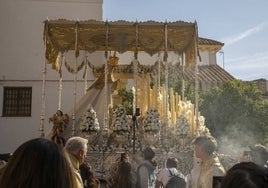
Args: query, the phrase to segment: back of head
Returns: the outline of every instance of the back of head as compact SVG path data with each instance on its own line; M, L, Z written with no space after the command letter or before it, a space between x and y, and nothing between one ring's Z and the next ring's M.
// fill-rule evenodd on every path
M126 161L123 161L119 164L118 169L114 178L114 187L120 187L122 188L133 187L134 180L133 179L131 173L131 165L130 163Z
M170 158L168 158L166 164L167 168L177 168L178 164L178 160L174 157Z
M81 149L86 151L87 150L87 146L88 140L84 138L76 136L77 137L72 137L68 139L65 145L65 147L66 151L75 155L76 155L79 150L81 150Z
M155 157L155 153L152 148L148 147L146 147L143 152L143 156L145 160L151 160Z
M173 176L168 182L165 187L166 188L186 188L186 181L182 178L177 176Z
M83 183L85 186L86 187L90 187L95 188L93 187L98 187L99 182L98 181L96 177L95 178L95 173L91 165L87 163L82 163L84 164L81 164L79 168L80 170L80 174L83 181Z
M0 181L0 187L7 187L12 188L18 187L37 188L35 187L44 188L50 187L53 188L68 188L72 186L72 177L71 170L62 151L56 144L51 141L47 139L40 138L36 138L28 141L19 146L16 150L3 171L3 175Z
M131 166L129 162L125 161L124 161L120 163L119 168L120 169L118 169L121 174L123 175L126 174L124 175L129 175L131 172Z
M209 155L210 155L216 150L217 146L217 142L214 137L210 136L201 136L197 137L194 141L193 144L201 146L204 151Z
M268 169L265 168L255 164L256 163L248 162L243 162L235 165L230 169L228 170L226 175L223 179L221 186L221 188L264 188L268 187Z
M127 161L129 160L129 157L127 153L121 153L120 158L120 162Z
M252 147L250 147L250 154L252 158L252 161L257 164L262 166L265 165L268 160L268 149L264 146L260 144L257 144Z
M84 163L79 166L80 174L83 180L88 178L92 178L94 177L94 173L91 166L87 163Z

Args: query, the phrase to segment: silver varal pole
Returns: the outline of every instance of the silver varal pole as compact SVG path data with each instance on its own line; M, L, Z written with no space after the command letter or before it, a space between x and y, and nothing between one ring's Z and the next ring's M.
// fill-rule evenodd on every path
M104 88L105 86L104 91L105 101L105 105L104 110L105 108L104 117L104 126L103 124L104 130L105 130L109 131L108 126L108 69L109 57L107 57L105 65L105 81Z
M133 113L134 115L137 107L138 109L138 102L141 102L139 101L138 100L138 91L139 93L138 88L138 47L139 39L138 24L136 23L135 37L136 47L136 51L134 52L133 69L135 90L135 97L134 95L135 101L133 101Z
M159 51L158 55L157 66L158 66L157 71L157 94L160 95L160 91L161 81L161 77L160 73L161 73L160 67L161 61L161 55Z
M168 127L169 119L168 120L169 114L169 95L168 80L168 64L167 57L168 59L167 46L167 39L168 37L167 24L165 24L165 50L164 54L165 70L165 79L166 95L166 112L164 113L166 113L165 117L166 115L165 122L167 127Z
M169 92L168 83L169 85L168 80L168 64L166 60L165 65L165 84L166 90L165 88L166 92L166 98L165 96L166 100L165 102L166 104L166 116L165 114L166 118L166 122L165 120L166 126L168 126L169 120Z
M88 61L87 57L88 59L86 52L85 53L85 68L84 83L84 94L86 94L87 90L87 80L88 75L87 71Z
M61 71L62 62L64 62L64 57L61 53L60 69L59 71L60 71L59 85L58 88L58 110L61 110L61 106L62 96L62 72L61 74L62 69Z
M107 21L106 23L106 48L105 55L106 59L105 68L105 75L104 92L105 99L104 104L104 113L103 126L102 131L107 131L107 132L109 136L109 124L108 120L109 115L108 98L108 80L109 62L109 58L111 55L112 54L108 54L109 38L109 25Z
M74 89L73 93L74 97L73 112L72 117L72 136L76 135L75 134L75 128L76 112L76 106L77 90L77 66L78 50L78 23L76 25L75 46L75 63L74 80Z
M135 88L135 94L134 99L135 97L135 102L133 102L134 109L133 114L135 114L135 110L138 106L138 62L136 58L134 58L133 62L133 66L134 72L133 70L134 76L134 80L135 84L134 82Z
M199 89L199 72L198 65L196 62L195 71L195 109L196 125L196 135L199 135L199 122L198 118L199 106L198 108L199 102L199 93L198 95Z
M46 67L47 61L46 56L43 63L42 78L42 87L41 104L42 102L41 107L40 124L40 130L39 128L40 133L40 137L44 137L45 136L44 129L45 110L45 97L46 93L45 89L46 83L46 73L47 69ZM47 45L46 47L47 41L48 24L48 20L46 20L45 23L45 34L44 38L45 50L45 55L46 53Z
M183 51L182 56L182 101L184 101L185 95L185 77L184 79L185 75L184 76L185 72L185 54Z
M199 66L198 68L199 58L201 62L201 59L198 53L198 32L197 23L195 23L196 35L195 52L196 63L195 68L195 116L196 120L195 118L196 128L196 135L199 136L199 121L198 117L199 113L199 94L198 96L199 88Z

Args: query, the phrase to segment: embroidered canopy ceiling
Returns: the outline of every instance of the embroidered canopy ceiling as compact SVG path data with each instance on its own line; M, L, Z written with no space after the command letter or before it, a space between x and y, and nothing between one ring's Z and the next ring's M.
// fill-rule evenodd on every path
M73 49L78 57L80 50L85 50L90 52L99 51L116 51L120 53L131 51L137 52L142 51L146 52L151 55L160 52L164 52L173 51L177 53L182 53L183 51L186 55L186 61L187 65L195 64L198 45L197 23L192 23L180 21L174 22L157 22L153 21L141 22L134 22L120 21L108 22L92 20L86 21L53 20L46 20L44 26L44 39L46 51L46 57L49 64L55 64L57 56L59 52L65 52Z

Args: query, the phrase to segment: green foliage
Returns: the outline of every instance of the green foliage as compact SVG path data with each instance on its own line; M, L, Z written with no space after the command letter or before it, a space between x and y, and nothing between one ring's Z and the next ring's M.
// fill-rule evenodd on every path
M178 94L182 95L182 79L183 75L180 75L178 72L178 64L168 64L168 82L169 88L173 88L175 93L176 91ZM184 84L185 86L184 91L185 97L193 103L194 103L195 90L194 84L189 81L186 81L185 79ZM161 85L165 83L165 73L164 69L161 73L160 81Z
M237 80L236 81L228 82L224 84L222 88L216 88L206 93L201 96L202 100L200 102L200 108L201 113L205 118L206 125L210 130L213 135L219 139L223 137L228 137L228 139L235 140L245 146L256 143L261 143L265 144L268 133L268 103L262 97L261 91L257 89L257 87L251 84L246 84L241 81Z
M122 101L122 105L125 110L126 110L126 114L128 115L132 115L133 113L133 106L132 108L133 102L133 94L131 90L127 90L126 88L122 88L124 89L120 89L118 92L118 95L121 97Z

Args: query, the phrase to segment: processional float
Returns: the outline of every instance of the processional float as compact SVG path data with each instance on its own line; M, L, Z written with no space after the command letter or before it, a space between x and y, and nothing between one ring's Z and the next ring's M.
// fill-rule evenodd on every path
M44 26L45 59L43 66L42 103L40 121L40 136L44 136L45 104L46 87L45 89L47 64L51 64L52 68L59 73L58 100L58 110L61 110L61 100L63 83L62 76L62 69L63 63L69 72L73 73L73 94L74 102L70 120L64 133L64 137L76 135L82 135L89 139L93 138L89 153L94 157L93 153L105 153L132 152L133 156L147 145L154 147L160 153L166 152L165 158L169 153L178 154L182 152L188 152L191 139L200 134L210 134L204 125L204 120L198 111L198 38L197 23L190 23L181 21L160 23L152 21L144 22L128 22L124 21L106 22L92 20L88 21L46 20ZM177 54L180 58L183 69L192 66L196 66L196 83L195 106L184 98L184 79L182 83L181 96L168 87L168 56L170 52ZM134 81L133 92L133 114L128 117L123 108L118 104L116 108L112 108L110 98L112 86L108 83L114 82L111 79L112 74L127 71L131 73ZM93 87L101 87L104 98L102 109L102 114L96 112L93 104L77 104L77 73L84 68L84 95ZM90 54L97 51L103 51L105 59L104 67L98 68L90 63ZM157 54L157 60L153 65L147 66L141 64L137 54L145 52L152 56ZM122 54L128 51L133 52L133 59L130 65L119 65L116 53ZM70 51L74 51L75 59L74 69L66 63L64 54ZM150 83L150 74L153 70L157 70L157 74L154 89L143 83L144 88L140 88L141 82ZM99 77L88 89L87 82L88 67ZM160 76L162 66L165 72L165 82L161 87ZM82 63L78 65L78 57L83 51L85 55ZM80 107L84 109L78 113ZM104 167L103 157L101 163ZM184 169L189 170L189 166Z

